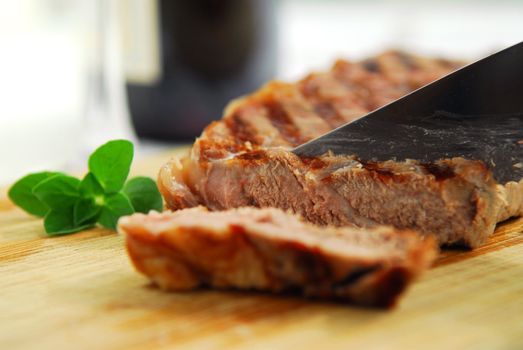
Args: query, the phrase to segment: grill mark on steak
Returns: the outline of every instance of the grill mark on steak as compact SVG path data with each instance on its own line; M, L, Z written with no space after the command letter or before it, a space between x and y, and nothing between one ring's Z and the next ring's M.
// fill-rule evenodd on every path
M297 126L293 122L281 104L273 98L268 98L263 104L267 111L267 115L269 119L272 124L279 132L282 137L293 146L296 146L305 142Z
M440 181L452 178L456 175L451 167L450 168L447 164L427 163L421 163L420 166L422 166L426 171L434 176L436 180Z
M234 113L227 118L224 119L226 125L235 139L237 143L251 142L253 144L257 145L256 134L255 130L244 121L241 116L241 108L238 108Z
M244 160L248 161L265 160L267 156L266 152L263 150L256 150L248 152L242 153L236 156L236 159Z
M328 164L320 158L318 157L313 157L301 156L299 157L304 165L308 168L312 170L319 170L325 168Z
M395 173L391 170L384 167L380 164L375 162L367 162L360 160L359 161L362 165L363 168L373 172L384 177L390 177L395 176Z
M330 185L335 182L335 178L334 178L333 174L328 174L320 179L321 182L326 185Z
M407 179L400 173L395 172L393 169L388 168L382 164L378 162L366 162L361 160L357 160L361 163L363 169L370 171L376 178L383 182L393 180L397 182L401 182Z
M325 101L327 102L312 102L310 103L314 106L314 110L317 114L319 116L329 124L333 129L347 122L341 117L333 106L331 102Z
M362 67L363 67L369 72L376 73L380 73L381 71L381 69L379 63L374 59L368 59L362 62Z
M218 143L209 139L201 139L197 142L199 142L200 150L200 157L202 160L209 161L225 158L231 154L242 152L247 150L244 143L234 143L230 142Z
M333 129L341 125L347 121L341 116L333 105L333 101L321 97L318 84L322 84L315 81L316 75L310 75L298 84L299 90L308 103L312 106L315 113L320 117ZM348 96L352 93L343 85L346 91L346 95ZM331 76L330 79L335 80Z

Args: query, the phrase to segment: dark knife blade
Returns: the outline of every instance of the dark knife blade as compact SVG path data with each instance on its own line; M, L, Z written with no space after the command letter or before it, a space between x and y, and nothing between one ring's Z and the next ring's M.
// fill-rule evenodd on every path
M460 157L484 161L492 170L495 177L499 183L523 179L523 41L460 69L350 123L344 125L322 136L295 148L293 152L301 156L318 156L330 151L336 154L354 155L365 161L376 161L414 159L426 164L444 158Z

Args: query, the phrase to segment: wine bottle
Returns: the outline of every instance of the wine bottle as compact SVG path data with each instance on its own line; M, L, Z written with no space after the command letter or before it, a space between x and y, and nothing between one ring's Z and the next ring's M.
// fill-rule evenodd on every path
M141 137L169 140L189 140L200 134L203 128L212 121L221 117L223 109L230 100L254 90L274 75L276 60L275 2L271 0L161 0L147 2L137 1L132 11L126 11L124 47L127 83L126 88L132 120L137 133Z

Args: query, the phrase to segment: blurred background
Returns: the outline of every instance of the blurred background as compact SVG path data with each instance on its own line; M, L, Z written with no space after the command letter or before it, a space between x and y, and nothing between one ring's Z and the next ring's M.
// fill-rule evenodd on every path
M230 99L254 90L269 79L297 80L309 71L327 69L337 58L360 59L391 48L397 48L425 55L471 60L523 40L523 0L436 0L432 1L292 0L0 0L0 184L4 184L31 171L50 169L81 171L87 156L100 143L113 138L129 138L137 143L139 157L191 141L207 123L220 117L221 111Z

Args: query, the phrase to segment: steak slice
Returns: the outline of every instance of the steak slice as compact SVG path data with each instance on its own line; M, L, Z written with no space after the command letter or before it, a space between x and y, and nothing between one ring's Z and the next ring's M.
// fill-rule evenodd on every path
M413 279L430 266L438 251L432 238L423 239L411 231L399 231L385 226L370 230L350 228L319 227L302 221L297 216L272 208L263 209L243 208L219 212L210 212L200 207L173 212L137 214L121 219L119 223L119 231L125 234L128 252L135 267L163 289L172 290L188 290L203 286L222 288L252 289L274 292L298 291L307 296L333 299L365 305L391 307Z
M494 180L490 171L481 162L457 158L441 160L430 164L423 164L413 161L389 161L376 163L349 156L333 156L328 154L315 158L299 158L290 149L358 117L413 90L457 68L458 64L442 60L421 58L396 52L389 52L357 64L339 60L329 72L312 74L295 84L272 82L253 94L232 102L226 110L223 118L207 127L196 141L188 157L171 161L160 169L158 184L169 208L174 210L202 205L214 210L220 210L242 206L277 207L294 211L313 223L325 225L372 227L383 223L402 229L412 229L425 234L435 234L440 244L476 247L482 244L494 230L496 223L509 217L523 215L523 181L499 184Z
M169 207L191 206L186 202L189 197L196 203L202 203L213 211L242 206L277 207L299 213L310 222L323 225L372 227L376 225L389 224L402 229L412 229L426 234L435 233L440 243L451 244L462 244L473 247L483 242L494 229L500 205L496 184L487 168L480 162L461 159L443 160L430 165L424 165L412 162L363 163L351 157L327 156L307 161L283 149L267 149L243 153L229 159L191 165L200 168L189 172L188 176L196 176L196 182L190 182L194 191L182 187L183 179L174 181L181 186L167 188L166 184L179 178L181 171L176 164L167 165L161 170L159 184Z

